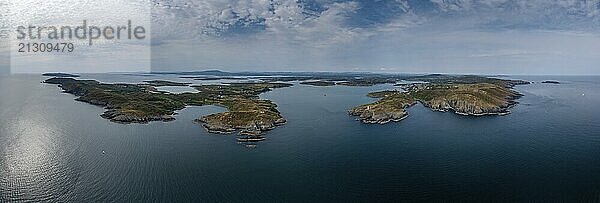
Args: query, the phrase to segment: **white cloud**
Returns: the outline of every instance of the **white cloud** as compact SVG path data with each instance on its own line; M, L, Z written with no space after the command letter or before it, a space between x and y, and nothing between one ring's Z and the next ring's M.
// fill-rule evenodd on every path
M4 1L0 1L0 40L8 38L8 30L7 30L9 26L8 19L9 18L8 13L8 9L9 7L8 2Z
M321 1L323 9L317 10L311 9L305 4L300 1L290 0L226 0L206 0L198 2L181 1L172 1L168 4L156 0L154 12L156 37L160 40L171 39L212 37L219 38L242 29L249 29L255 32L257 38L267 38L284 40L296 43L304 43L308 46L320 46L346 42L370 36L375 32L385 30L390 31L404 29L408 26L414 24L403 18L395 19L388 24L379 25L372 29L357 28L347 25L347 18L361 8L361 4L355 1L337 2ZM397 7L408 13L410 8L406 0L396 0Z
M529 57L532 55L561 55L561 53L560 52L540 51L529 51L525 50L509 49L499 49L495 50L489 50L469 55L469 57L478 58L487 58L508 57Z
M471 9L472 4L472 0L432 0L430 1L434 3L443 11L452 11L467 10Z
M292 19L297 19L299 15L290 15L294 17L287 17L282 18L278 17L267 20L267 37L273 37L273 35L282 36L286 37L286 40L291 40L310 45L319 46L338 43L345 42L361 35L360 29L343 26L346 15L355 11L358 9L358 3L354 2L347 2L345 3L334 3L327 6L326 10L321 13L318 17L313 17L305 18L290 25L289 21L294 22Z
M574 67L568 71L582 73L600 64L593 55L598 52L598 35L594 34L600 27L599 0L584 1L566 0L430 0L436 7L427 11L413 3L425 1L341 1L319 0L320 8L309 7L300 1L290 0L203 0L199 2L165 6L169 9L154 9L159 12L164 12L159 20L167 27L175 28L157 34L178 34L179 44L166 46L175 49L182 49L172 57L180 59L160 63L166 65L178 63L181 67L190 64L196 67L219 68L230 70L343 70L419 72L508 73L556 73L572 63ZM370 18L367 26L354 24L352 20ZM249 33L235 34L237 29L251 28ZM198 40L183 40L180 36L202 38ZM369 4L383 3L387 4L374 6ZM394 6L391 10L380 9ZM168 56L161 57L166 60L171 60ZM372 20L373 17L386 18ZM162 28L152 27L155 31Z

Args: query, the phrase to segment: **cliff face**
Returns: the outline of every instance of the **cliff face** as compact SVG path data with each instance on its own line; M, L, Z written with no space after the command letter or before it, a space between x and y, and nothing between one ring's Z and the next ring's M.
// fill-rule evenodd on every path
M510 89L510 82L496 84L486 83L462 84L437 84L433 83L405 85L406 92L392 91L372 92L369 96L381 98L381 100L371 104L362 105L349 110L348 113L353 116L358 116L363 123L386 123L390 121L398 121L409 115L404 110L418 101L428 108L437 111L453 111L458 114L463 115L481 116L484 115L505 115L509 113L509 108L516 104L516 100L522 95Z

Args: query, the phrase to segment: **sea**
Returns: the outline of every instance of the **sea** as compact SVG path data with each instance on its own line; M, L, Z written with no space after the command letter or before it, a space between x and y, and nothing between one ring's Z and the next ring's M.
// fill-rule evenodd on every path
M524 79L535 83L516 86L515 90L523 94L509 115L475 117L458 115L451 112L434 112L418 104L408 109L409 117L403 121L384 124L363 124L347 114L349 108L377 100L366 96L368 92L398 88L391 85L379 85L368 87L316 87L298 84L261 94L260 98L272 100L288 123L264 134L267 140L251 145L236 143L235 135L211 134L193 120L202 116L227 110L216 106L189 107L177 112L176 121L141 124L124 124L114 123L100 117L103 108L74 100L75 96L64 93L55 85L40 83L48 77L37 75L0 75L0 202L307 202L464 201L487 202L519 202L540 201L599 202L600 196L600 76L503 76L512 79ZM111 83L134 83L152 79L161 79L202 84L220 81L194 81L173 75L114 74L83 74L82 78ZM177 93L195 90L185 87L170 87L161 89ZM545 80L557 80L560 84L540 83Z

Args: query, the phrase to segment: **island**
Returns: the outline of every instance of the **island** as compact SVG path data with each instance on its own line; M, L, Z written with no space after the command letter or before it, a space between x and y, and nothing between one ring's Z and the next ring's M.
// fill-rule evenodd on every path
M329 81L324 81L318 80L320 81L308 81L300 82L300 84L315 86L334 86L335 84L335 82Z
M78 80L71 78L54 77L43 81L49 84L58 84L63 91L77 96L76 100L103 107L107 110L100 116L113 122L126 123L146 123L152 121L169 121L174 120L175 111L180 110L188 106L215 105L225 107L229 111L204 116L196 120L204 126L209 132L218 133L232 133L238 131L242 135L258 136L264 131L270 130L286 122L277 109L277 105L269 100L259 99L258 94L277 88L289 87L293 85L285 83L234 83L218 85L206 85L192 86L200 91L199 93L166 94L159 92L153 92L153 84L164 85L165 81L146 84L107 84L92 80ZM247 140L260 140L248 138Z
M529 84L529 82L520 80L506 80L477 76L459 76L437 75L429 75L427 76L411 78L414 80L426 81L428 83L417 83L401 85L403 90L392 90L368 93L368 96L381 99L373 103L362 105L348 110L348 113L353 116L358 116L363 123L376 123L383 124L393 121L399 121L409 116L405 109L417 103L420 103L434 111L452 111L457 114L474 116L493 115L505 115L511 112L508 110L518 102L514 101L523 95L511 89L514 85Z
M43 74L42 75L42 76L59 77L80 77L79 75L64 73L45 73Z
M209 95L211 98L205 101L212 105L216 105L226 107L229 111L220 113L208 115L196 120L198 122L203 123L203 125L209 132L222 133L231 133L239 130L241 135L259 135L261 132L273 129L279 125L285 124L286 120L281 116L280 112L275 108L278 106L269 100L258 99L258 95L276 88L290 87L293 84L272 82L270 83L230 83L219 85L209 85L193 86L201 92L194 94Z
M559 81L549 80L545 80L547 81L543 81L540 83L553 84L560 84L560 82Z

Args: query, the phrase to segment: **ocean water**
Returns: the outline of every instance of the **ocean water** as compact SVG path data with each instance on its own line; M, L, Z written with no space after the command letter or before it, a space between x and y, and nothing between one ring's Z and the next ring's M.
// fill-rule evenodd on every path
M409 200L432 201L437 200L460 201L522 201L537 200L600 201L600 77L513 76L509 78L530 80L537 83L515 87L524 95L508 116L465 117L450 113L433 112L417 104L409 109L410 116L401 122L378 125L362 124L346 114L346 109L375 100L365 96L370 91L394 88L388 85L369 87L316 87L301 85L276 90L260 95L275 102L288 123L267 133L268 139L251 149L236 143L233 135L210 134L192 121L197 117L226 110L215 106L192 107L179 111L175 121L144 124L116 124L101 118L102 108L73 100L74 96L64 93L55 85L39 83L45 78L35 75L0 76L0 201L104 202L201 201L243 202L262 201L394 201ZM184 81L173 76L148 76L96 74L83 77L109 82L136 82L156 78ZM543 84L538 82L549 79L561 81L561 84Z

